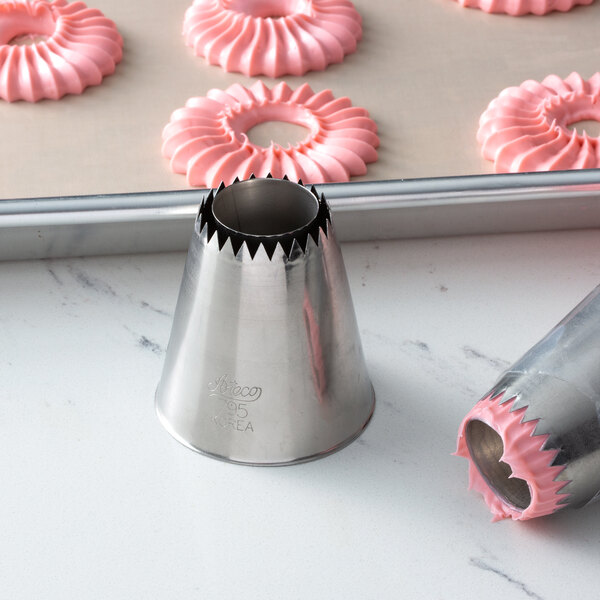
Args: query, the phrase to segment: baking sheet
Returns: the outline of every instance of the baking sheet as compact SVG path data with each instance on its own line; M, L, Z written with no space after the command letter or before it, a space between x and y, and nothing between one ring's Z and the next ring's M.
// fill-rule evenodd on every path
M600 177L598 171L506 176L491 175L492 165L480 157L475 137L479 115L500 90L529 78L541 79L552 72L564 77L574 70L589 78L596 70L596 24L600 15L600 3L542 17L511 17L462 8L452 0L355 0L364 19L364 36L356 53L324 71L276 80L261 77L270 88L282 79L294 88L307 81L315 91L327 88L368 109L378 125L381 142L378 162L369 165L368 174L352 183L327 188L341 239L353 240L600 227ZM172 174L160 151L162 130L172 112L192 96L204 95L211 87L225 88L236 82L249 86L258 79L223 71L194 56L181 37L182 17L191 0L119 2L115 0L98 0L92 3L117 23L125 42L124 58L113 75L81 95L33 104L0 102L3 130L0 139L0 260L176 249L185 248L201 191L187 191L184 176ZM284 143L297 132L290 126L274 123L261 126L259 139Z
M356 241L401 238L588 228L600 228L600 170L589 170L546 173L490 175L317 185L317 191L325 195L332 209L337 237L341 241ZM179 250L187 248L198 206L206 190L178 191L12 200L0 203L0 260Z
M343 63L301 77L281 77L293 88L306 81L316 90L331 88L336 96L349 96L355 104L367 108L379 127L381 142L378 162L372 164L363 180L381 180L492 173L491 165L480 157L475 137L479 115L500 90L529 78L540 79L552 72L564 77L574 70L589 78L598 68L597 25L600 21L600 2L564 13L516 18L463 8L452 0L354 0L364 19L364 36L355 54L347 56ZM171 113L191 96L203 95L212 87L225 88L235 82L248 86L257 80L210 66L185 46L181 34L183 15L191 0L149 1L89 0L117 23L124 39L124 57L117 70L98 87L89 88L80 96L68 96L59 101L0 103L0 198L44 197L185 189L184 176L172 174L160 153L161 132ZM285 142L285 131L275 132L277 141ZM270 87L279 80L261 78Z

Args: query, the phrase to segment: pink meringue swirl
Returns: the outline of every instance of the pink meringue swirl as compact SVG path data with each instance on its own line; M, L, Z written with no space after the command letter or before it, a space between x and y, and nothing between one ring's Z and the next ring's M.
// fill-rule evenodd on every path
M362 38L362 18L349 0L194 0L193 5L186 11L183 32L186 44L194 49L196 55L205 57L210 64L220 65L224 70L239 72L251 76L263 74L272 77L287 75L301 75L312 70L324 70L329 64L342 62L345 55L355 51L357 43Z
M0 97L10 102L20 100L35 102L43 98L58 99L67 94L79 94L88 86L99 84L105 75L113 73L122 56L123 41L114 23L108 19L98 10L89 8L82 2L77 1L70 4L65 0L8 0L0 4ZM11 44L15 41L31 42L26 45Z
M352 176L366 174L366 164L377 159L376 148L379 144L376 125L365 109L353 106L347 97L336 99L329 89L315 94L307 83L294 91L283 81L270 90L259 80L249 90L238 83L225 90L211 89L205 97L190 98L184 107L175 111L163 132L162 154L170 160L171 169L176 173L187 174L188 185L215 187L223 181L228 186L235 178L246 179L252 174L262 178L270 173L273 177L280 178L287 175L290 179L313 183L347 181ZM268 148L252 144L245 133L254 126L267 121L281 121L303 126L310 130L310 134L300 143L283 147L272 142Z
M515 16L521 16L527 14L544 15L550 12L555 11L567 12L577 5L590 5L595 0L456 0L461 6L466 7L478 8L489 13L503 13Z
M505 89L489 105L481 117L477 138L482 147L482 155L493 162L497 173L595 168L600 166L598 145L600 139L569 129L568 126L583 120L600 120L600 73L596 73L590 80L583 80L579 74L573 72L564 81L555 75L550 75L541 82L527 80L519 86Z

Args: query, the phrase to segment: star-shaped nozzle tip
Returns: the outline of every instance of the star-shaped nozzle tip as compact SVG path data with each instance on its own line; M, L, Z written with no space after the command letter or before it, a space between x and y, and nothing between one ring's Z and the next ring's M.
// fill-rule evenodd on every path
M269 175L265 178L251 177L241 182L238 178L228 187L222 183L216 191L211 190L204 199L199 210L200 231L206 228L209 241L216 232L221 250L229 239L235 256L245 244L253 259L261 245L265 249L267 256L272 259L278 244L289 259L296 245L302 252L306 252L309 238L318 246L321 231L326 237L331 220L330 210L325 199L314 186L309 189L300 183L294 183L287 178L277 179Z

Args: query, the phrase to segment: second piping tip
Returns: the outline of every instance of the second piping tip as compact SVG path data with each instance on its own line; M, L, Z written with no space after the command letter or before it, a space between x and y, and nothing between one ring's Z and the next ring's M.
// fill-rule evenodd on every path
M469 488L481 493L493 516L493 521L509 518L523 520L550 514L563 507L560 502L567 496L560 494L560 490L566 485L566 481L555 481L565 467L551 465L559 451L554 449L544 450L548 435L535 435L537 420L524 421L525 408L513 410L515 399L502 394L494 397L488 396L477 403L464 419L460 426L456 455L469 459Z
M506 372L488 394L469 411L459 428L457 455L468 458L470 485L483 495L496 520L503 518L522 520L548 515L564 508L580 508L600 499L600 285Z

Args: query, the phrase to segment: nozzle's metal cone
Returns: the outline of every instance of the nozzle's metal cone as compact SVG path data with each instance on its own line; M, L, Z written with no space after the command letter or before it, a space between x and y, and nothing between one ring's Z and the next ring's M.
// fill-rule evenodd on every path
M374 397L364 360L342 256L331 226L329 209L323 197L301 185L285 180L253 178L210 193L202 203L190 246L162 377L156 395L157 412L164 426L176 439L193 449L230 462L258 465L290 464L317 458L339 449L362 433L374 410Z
M547 515L565 508L578 508L600 499L600 285L538 343L502 375L490 392L471 409L460 425L457 454L470 460L470 485L482 493L495 518L510 518L521 520Z

